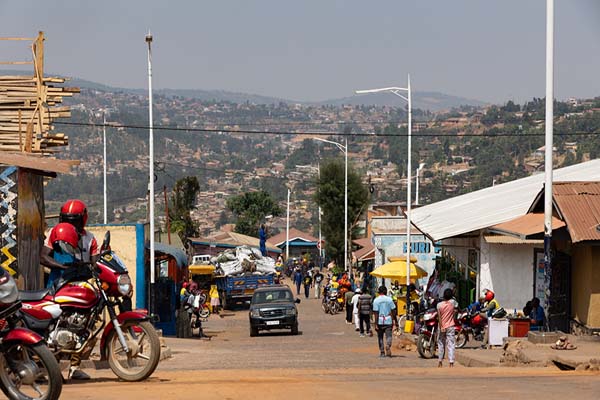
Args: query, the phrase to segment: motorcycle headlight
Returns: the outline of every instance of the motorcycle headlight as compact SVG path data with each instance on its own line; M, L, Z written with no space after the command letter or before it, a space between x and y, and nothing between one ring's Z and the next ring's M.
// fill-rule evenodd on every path
M254 309L250 311L250 313L251 317L256 318L260 317L260 313L259 309Z
M286 315L290 315L291 316L296 315L297 312L295 308L288 308L286 311Z
M128 274L121 274L117 279L118 290L121 295L125 296L129 295L132 289L131 280Z

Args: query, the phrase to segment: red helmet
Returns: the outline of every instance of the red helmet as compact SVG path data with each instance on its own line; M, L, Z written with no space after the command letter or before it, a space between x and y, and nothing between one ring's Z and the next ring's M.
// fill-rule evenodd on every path
M485 293L485 301L488 302L494 299L495 295L493 291L489 290Z
M78 232L83 233L85 227L87 222L88 217L87 208L85 204L81 201L76 199L70 199L65 202L61 208L59 222L67 222L71 224L76 228Z
M50 233L50 242L55 250L61 251L68 254L75 255L78 247L79 235L77 232L75 227L71 224L66 222L63 222L58 224L54 227Z

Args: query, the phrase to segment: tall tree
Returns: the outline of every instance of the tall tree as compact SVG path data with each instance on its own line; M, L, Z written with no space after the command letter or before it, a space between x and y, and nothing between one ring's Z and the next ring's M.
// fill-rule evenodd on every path
M171 220L171 230L179 234L180 238L183 240L188 237L197 235L197 226L191 218L190 213L195 207L196 197L200 187L198 180L195 176L188 176L177 181L173 189L173 193L171 197L171 203L169 209L169 216Z
M322 232L325 238L327 253L337 261L338 265L343 265L344 251L344 216L345 176L345 164L340 160L332 160L321 165L320 177L317 181L317 189L314 199L321 208L323 213L322 222ZM368 203L368 189L361 181L360 177L349 165L348 174L348 213L349 243L351 243L355 224Z
M233 213L236 220L235 227L235 232L255 237L258 235L258 231L260 224L264 219L268 215L278 216L282 213L281 209L266 191L249 192L229 198L226 204L228 209Z

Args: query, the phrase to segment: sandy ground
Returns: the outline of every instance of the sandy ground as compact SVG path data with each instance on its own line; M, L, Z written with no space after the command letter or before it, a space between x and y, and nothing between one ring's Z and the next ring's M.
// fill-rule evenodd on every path
M247 310L242 309L224 313L224 317L211 316L205 324L205 331L212 336L211 340L189 339L165 339L174 354L172 358L161 362L156 372L147 381L136 383L119 382L110 370L88 370L93 380L66 384L61 399L180 399L184 398L205 399L356 399L421 397L442 399L485 398L485 400L500 399L600 399L600 375L559 371L553 368L468 368L457 365L453 368L437 368L437 360L421 360L415 352L407 352L394 349L394 358L379 359L376 337L359 337L353 326L345 324L343 313L334 316L323 314L319 300L302 298L302 303L298 306L301 334L293 337L287 333L266 333L254 338L249 337Z

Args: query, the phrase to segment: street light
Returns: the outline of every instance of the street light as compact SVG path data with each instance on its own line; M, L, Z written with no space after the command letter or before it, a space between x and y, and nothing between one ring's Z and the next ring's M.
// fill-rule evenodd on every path
M150 238L150 252L149 256L150 260L150 282L151 286L150 295L150 311L154 312L154 305L153 286L155 282L155 262L154 219L154 155L153 132L153 108L152 85L152 72L151 45L153 38L150 32L144 37L148 47L147 58L148 56L148 72L149 126L149 200Z
M347 137L344 138L345 144L343 145L337 142L315 137L312 139L319 141L332 144L336 146L340 150L344 153L345 157L345 185L344 208L344 269L347 273L349 271L348 266L348 156Z
M412 103L411 92L410 75L408 75L408 83L407 88L395 87L389 87L377 89L363 90L359 90L354 93L361 94L385 92L389 92L398 96L407 101L408 105L408 154L407 177L407 214L406 235L407 239L406 262L407 273L406 280L407 288L410 285L410 278L411 228L411 168L411 144L412 122ZM407 92L407 96L405 96L400 92ZM407 298L409 294L407 289Z

